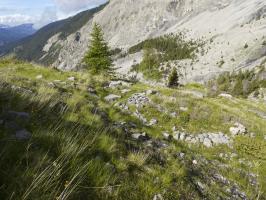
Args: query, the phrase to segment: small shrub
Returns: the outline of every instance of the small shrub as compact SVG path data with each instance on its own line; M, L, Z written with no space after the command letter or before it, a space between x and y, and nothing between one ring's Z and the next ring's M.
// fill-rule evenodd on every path
M224 59L223 61L222 59L219 63L218 61L218 67L221 68L225 63Z
M168 83L168 87L174 87L179 86L179 79L176 68L173 68L172 72L169 77Z
M147 154L145 154L141 152L133 152L129 154L127 158L127 160L129 164L129 165L134 166L139 168L143 166L146 162L147 158L148 160L149 155Z
M245 50L246 49L249 47L247 43L244 45Z
M115 49L110 50L110 54L112 55L116 55L121 53L122 51L123 50L119 48L115 48Z
M145 77L149 79L156 80L158 80L162 78L162 74L159 70L160 62L160 55L156 53L157 52L153 49L147 48L144 51L144 57L141 63L135 66L134 70L138 72L142 72L144 76Z
M184 112L180 114L180 120L183 124L187 124L190 120L190 114L186 112Z
M236 80L236 81L233 88L232 93L237 96L240 96L244 94L243 89L243 84L241 79L240 79Z

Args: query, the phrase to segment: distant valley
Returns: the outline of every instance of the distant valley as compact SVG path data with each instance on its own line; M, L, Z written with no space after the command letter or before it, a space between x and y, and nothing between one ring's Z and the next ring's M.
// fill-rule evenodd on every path
M11 26L13 27L6 25L0 24L0 47L7 44L14 42L31 35L35 33L36 31L32 24L24 24L16 26Z

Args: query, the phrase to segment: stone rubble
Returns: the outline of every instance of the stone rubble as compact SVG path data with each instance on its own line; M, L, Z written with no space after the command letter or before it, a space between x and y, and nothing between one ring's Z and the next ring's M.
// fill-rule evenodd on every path
M174 140L179 141L184 141L193 144L201 144L209 148L218 145L223 145L221 144L229 145L231 144L231 140L229 136L228 136L223 133L205 133L196 135L185 133L186 132L175 131L173 136Z
M142 107L146 104L150 102L150 100L146 95L145 93L136 93L132 95L128 100L128 104L132 104L137 106L135 107Z

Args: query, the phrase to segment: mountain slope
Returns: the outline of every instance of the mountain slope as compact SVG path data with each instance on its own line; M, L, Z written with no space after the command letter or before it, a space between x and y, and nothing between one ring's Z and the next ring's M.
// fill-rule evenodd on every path
M11 42L14 42L19 40L30 35L34 34L36 30L33 28L33 24L23 24L18 26L12 27L7 26L3 25L0 25L0 46L2 46Z
M203 81L212 77L224 71L230 71L251 68L265 62L266 46L264 40L266 29L265 25L266 21L265 15L266 3L264 0L220 0L216 1L206 0L146 0L140 1L112 0L101 10L97 10L92 17L77 30L63 38L61 32L57 31L47 37L40 43L36 41L38 47L38 51L26 52L22 47L21 51L17 52L18 57L36 61L42 63L48 63L60 69L76 69L79 65L89 43L89 35L93 22L97 22L103 27L106 37L112 48L122 48L126 51L130 47L148 38L155 37L169 33L174 33L185 32L188 39L201 40L204 44L202 52L198 52L197 59L191 60L184 60L171 63L175 66L180 66L180 72L183 76L183 81ZM123 69L120 71L127 75L133 65L135 60L141 60L141 53L136 56L131 56L123 60L116 60L115 65ZM35 40L33 37L23 44L24 48Z
M94 14L105 7L105 4L96 8L86 11L80 13L72 17L59 21L52 23L44 27L39 30L33 35L22 40L21 41L10 44L3 47L3 51L6 53L12 52L12 51L16 53L17 58L27 60L39 62L43 63L48 65L53 63L57 58L58 60L58 56L60 49L60 45L55 45L52 47L53 51L45 58L43 58L44 53L43 49L48 40L55 35L58 35L61 40L65 40L69 35L74 34L82 27L92 18Z

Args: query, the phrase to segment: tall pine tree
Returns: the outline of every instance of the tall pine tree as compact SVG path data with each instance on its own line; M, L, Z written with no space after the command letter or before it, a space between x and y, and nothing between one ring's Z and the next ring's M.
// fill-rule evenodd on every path
M104 39L104 37L102 29L99 24L95 23L91 34L91 41L88 52L86 54L84 58L84 62L85 62L87 68L94 73L98 73L107 72L109 71L112 64L111 56L109 48L107 43Z

